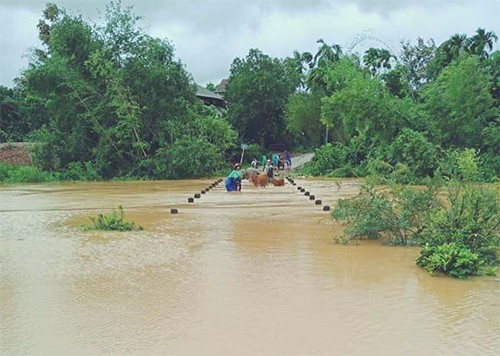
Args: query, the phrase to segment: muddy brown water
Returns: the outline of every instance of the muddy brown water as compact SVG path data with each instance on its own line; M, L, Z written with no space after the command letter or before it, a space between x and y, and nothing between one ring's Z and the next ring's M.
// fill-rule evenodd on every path
M214 180L188 180L169 182L119 182L0 186L0 355L149 355L164 354L233 355L491 355L500 352L500 285L498 277L482 277L461 281L443 277L432 277L414 265L418 249L381 246L378 242L349 246L335 245L333 237L342 233L325 212L291 185L257 190L245 182L242 193L225 193L222 183L190 204L187 199L208 186ZM106 212L120 204L124 207L128 218L144 226L144 232L83 232L78 226L99 212ZM360 184L355 180L344 180L340 186L330 181L296 179L298 183L329 206L340 198L356 194ZM178 208L179 214L170 214L170 208Z

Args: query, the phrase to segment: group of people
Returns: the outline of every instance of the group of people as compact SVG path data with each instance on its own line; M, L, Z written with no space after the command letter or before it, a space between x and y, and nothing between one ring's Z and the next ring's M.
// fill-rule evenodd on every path
M262 156L260 162L254 157L251 163L252 168L256 169L260 163L262 166L262 170L265 171L267 166L270 161L274 167L279 170L291 169L292 162L290 153L285 150L284 155L277 153L273 153L271 159L267 159L267 156L265 155Z
M263 172L266 172L269 182L274 178L274 169L285 169L286 164L287 169L291 169L292 162L290 153L286 150L284 153L284 159L281 154L275 153L272 155L272 159L268 159L264 154L261 159L262 169ZM241 163L236 163L233 167L233 169L227 177L225 181L226 191L241 191L241 180L243 175L241 169ZM251 163L252 168L257 169L258 162L256 158L254 158Z

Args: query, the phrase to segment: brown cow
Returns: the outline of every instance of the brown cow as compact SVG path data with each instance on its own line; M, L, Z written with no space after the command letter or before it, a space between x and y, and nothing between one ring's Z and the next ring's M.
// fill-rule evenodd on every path
M258 186L265 187L266 187L268 183L268 178L266 173L260 173L262 174L251 176L251 178L250 178L255 187L260 187Z
M285 183L284 178L273 178L272 182L274 186L284 186Z

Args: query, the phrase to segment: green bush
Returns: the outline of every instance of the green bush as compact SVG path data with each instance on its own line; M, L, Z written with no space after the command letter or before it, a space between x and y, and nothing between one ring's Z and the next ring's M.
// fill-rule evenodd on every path
M481 155L480 159L482 170L485 181L493 182L497 182L500 178L500 155L492 153L488 153Z
M0 168L0 178L4 178L3 180L8 183L36 183L47 182L55 180L56 178L53 174L43 171L36 167L30 166L7 166L7 169L5 166L2 168Z
M448 198L450 206L446 209L432 212L427 220L421 237L423 242L430 246L437 246L452 243L458 243L466 247L471 251L478 254L481 260L487 265L492 265L498 263L498 254L500 239L500 200L497 192L484 186L459 183L455 183L449 186Z
M332 144L328 143L321 147L316 150L315 154L310 166L310 174L318 176L323 175L327 175L337 169L342 168L347 165L351 163L351 151L349 147L339 143Z
M339 200L338 205L332 210L332 217L337 220L345 221L349 225L344 231L348 238L361 238L376 239L385 233L393 244L404 245L411 243L417 243L424 226L428 214L439 207L436 197L436 191L434 185L430 184L424 189L395 186L391 189L386 191L377 191L370 185L363 186L359 195L355 198Z
M125 213L123 207L118 205L118 210L114 209L110 214L106 215L100 213L95 217L89 217L93 224L94 225L88 226L84 226L85 229L92 230L120 231L143 230L143 226L137 225L133 222L125 220Z
M402 164L406 166L409 172L408 172L407 176L412 175L416 177L421 177L432 176L438 165L438 150L432 143L427 140L423 133L405 128L395 139L388 148L388 157L392 165Z
M367 167L367 171L369 175L385 177L389 175L394 171L394 167L389 163L379 158L372 158L374 159L369 159L366 165Z
M216 170L220 168L223 161L223 155L217 146L208 142L204 137L197 137L185 136L171 145L167 147L160 149L157 159L157 176L161 178L172 179L194 178L212 176Z
M481 165L481 160L478 152L473 149L465 149L461 150L453 150L448 152L445 161L442 163L441 168L444 175L459 181L475 182L479 182L483 181L483 173Z
M0 162L0 182L2 182L6 181L9 175L9 173L14 167L10 165Z
M72 180L95 181L101 178L91 162L71 162L68 166L66 170L62 171L61 175L61 179L66 180Z
M426 269L429 273L434 274L438 272L444 273L456 278L463 278L477 273L481 264L480 258L478 254L473 252L467 247L457 242L453 242L435 246L425 245L416 261L418 266Z

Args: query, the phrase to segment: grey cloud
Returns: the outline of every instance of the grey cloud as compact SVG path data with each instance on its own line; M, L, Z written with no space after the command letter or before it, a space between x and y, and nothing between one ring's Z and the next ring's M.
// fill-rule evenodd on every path
M471 34L480 26L499 33L498 22L494 14L500 12L500 0L165 0L121 0L124 7L132 5L134 14L144 17L139 25L154 37L168 38L176 49L176 54L200 83L210 81L215 82L228 75L229 67L234 57L244 57L252 47L257 47L274 56L283 57L291 54L294 49L313 51L317 49L316 40L321 37L328 43L339 43L347 46L363 36L365 42L367 37L381 38L395 47L403 37L413 41L418 36L426 38L432 37L439 41L457 32ZM0 0L0 76L0 84L7 85L28 61L21 56L27 53L29 47L40 45L37 35L36 24L47 2L55 2L58 6L96 22L109 0Z

